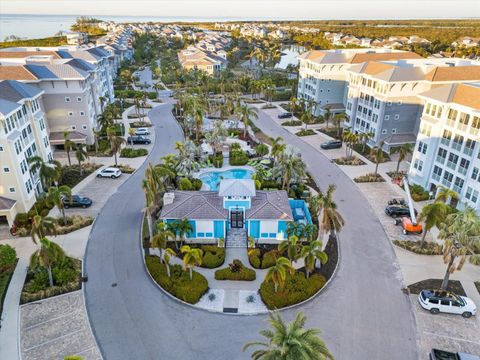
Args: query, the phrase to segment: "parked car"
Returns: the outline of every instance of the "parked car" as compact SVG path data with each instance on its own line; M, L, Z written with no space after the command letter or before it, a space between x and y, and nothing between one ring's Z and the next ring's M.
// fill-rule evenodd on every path
M65 208L74 207L79 207L86 208L92 205L92 201L90 198L78 195L72 195L71 199L70 199L66 197L62 198L62 202L63 202Z
M460 296L450 292L439 290L422 290L418 296L418 300L423 309L429 310L433 314L437 314L440 312L455 314L459 314L466 318L470 318L471 316L476 314L477 309L475 303L470 299L464 296Z
M112 167L108 167L100 170L97 172L97 178L106 177L111 178L113 178L111 179L120 177L122 173L120 169Z
M407 205L405 200L402 198L393 198L388 201L388 205L398 205L405 206Z
M294 115L290 112L285 112L278 115L279 120L280 119L283 119L290 118Z
M325 142L320 145L321 148L326 150L329 149L337 149L342 147L342 141L340 140L330 140L326 142Z
M395 217L410 216L410 214L408 206L400 205L390 205L385 208L385 213L391 217ZM415 209L415 214L416 216L417 212Z
M135 135L149 135L150 133L149 129L147 128L137 128L135 132Z
M152 141L148 138L144 136L139 135L135 135L133 136L129 136L127 139L127 144L132 144L130 143L137 144L150 144L151 142Z
M455 353L437 349L432 349L431 353L429 355L429 359L432 360L480 360L480 356L464 353Z

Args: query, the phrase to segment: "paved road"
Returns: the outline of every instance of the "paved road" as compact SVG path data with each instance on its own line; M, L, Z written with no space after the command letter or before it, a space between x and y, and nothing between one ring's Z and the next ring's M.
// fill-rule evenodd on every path
M265 327L266 316L233 316L209 313L184 306L164 295L148 278L142 263L139 235L144 199L140 184L143 174L143 167L123 184L107 203L93 227L86 253L86 270L90 277L86 285L86 301L91 324L106 360L129 359L195 359L200 360L247 359L249 355L241 352L244 342L259 339L257 331ZM300 149L312 172L323 188L332 181L338 185L336 198L348 224L341 237L341 264L336 278L325 292L301 309L309 316L307 326L320 328L329 347L337 359L380 360L387 359L416 360L416 333L408 298L401 293L400 272L396 266L394 253L378 220L359 191L343 173L311 147L279 127L267 116L261 113L258 125L271 135L280 135ZM182 138L181 131L170 114L170 105L163 105L151 111L150 117L155 125L157 140L150 156L152 161L157 162L159 157L172 151L175 141ZM283 312L285 320L291 320L298 310Z

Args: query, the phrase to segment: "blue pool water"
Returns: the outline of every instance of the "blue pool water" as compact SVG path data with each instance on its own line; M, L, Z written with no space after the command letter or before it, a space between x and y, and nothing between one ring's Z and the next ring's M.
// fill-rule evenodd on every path
M209 186L210 190L214 191L218 190L219 184L222 179L251 179L253 171L246 169L232 169L220 172L208 172L203 174L199 177L203 183Z

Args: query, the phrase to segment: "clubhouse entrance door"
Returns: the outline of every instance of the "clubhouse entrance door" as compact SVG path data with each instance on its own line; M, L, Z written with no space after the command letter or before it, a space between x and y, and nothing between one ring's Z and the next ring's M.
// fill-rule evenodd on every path
M231 228L242 228L244 227L244 223L243 212L244 211L232 210L230 214L230 218Z

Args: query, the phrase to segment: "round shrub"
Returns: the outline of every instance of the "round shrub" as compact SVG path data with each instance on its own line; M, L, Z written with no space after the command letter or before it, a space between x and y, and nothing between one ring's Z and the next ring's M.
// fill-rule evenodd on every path
M187 178L180 178L178 182L178 189L181 190L185 191L192 190L192 185L191 181Z
M220 266L224 263L225 259L225 248L221 248L216 246L204 245L201 248L203 252L203 257L201 267L206 268L215 268Z
M260 156L264 156L268 154L269 153L269 149L267 145L265 144L258 144L255 149L257 154Z
M201 189L202 185L203 184L201 180L197 178L193 178L191 181L192 187L192 189L197 191Z
M278 250L270 250L263 255L261 266L262 269L270 268L276 264L276 260L279 256Z

